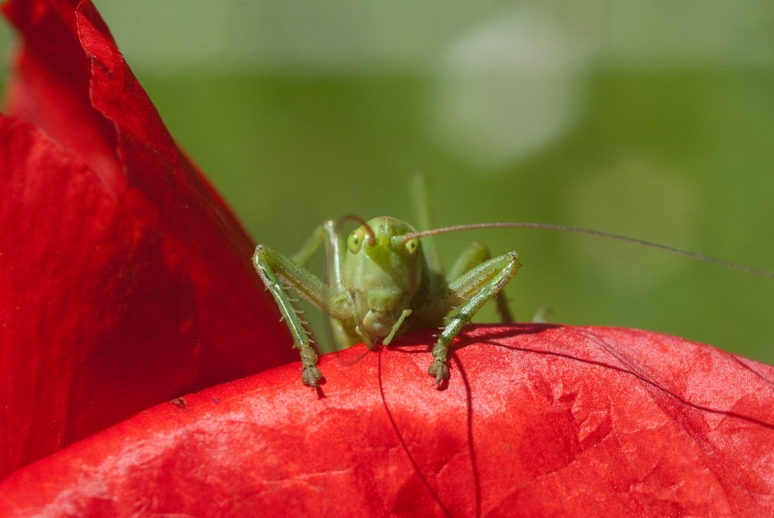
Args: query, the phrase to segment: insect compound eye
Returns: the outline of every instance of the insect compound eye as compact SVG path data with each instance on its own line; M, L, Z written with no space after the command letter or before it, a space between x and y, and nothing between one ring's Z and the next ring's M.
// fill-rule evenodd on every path
M347 242L349 251L354 254L359 253L365 240L365 230L361 228L358 228L350 234Z
M411 257L416 257L421 247L420 240L418 239L411 239L406 242L405 246L407 251Z

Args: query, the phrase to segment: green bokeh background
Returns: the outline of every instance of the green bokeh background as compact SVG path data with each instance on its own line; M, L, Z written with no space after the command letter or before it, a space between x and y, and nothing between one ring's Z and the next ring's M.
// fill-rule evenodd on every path
M287 252L295 250L320 221L347 213L413 220L408 179L417 168L431 176L434 219L438 226L489 221L533 221L588 227L647 239L762 268L774 270L774 211L774 3L767 1L689 1L579 2L408 2L280 1L95 0L125 55L171 131L227 199L255 239ZM487 242L496 253L517 249L525 266L506 290L518 320L529 320L541 306L552 307L551 322L622 326L668 332L774 364L774 281L627 245L541 231L490 230L439 237L438 242L446 265L473 238ZM494 321L492 307L477 320ZM0 39L7 48L11 39L5 27ZM533 128L545 135L529 144Z

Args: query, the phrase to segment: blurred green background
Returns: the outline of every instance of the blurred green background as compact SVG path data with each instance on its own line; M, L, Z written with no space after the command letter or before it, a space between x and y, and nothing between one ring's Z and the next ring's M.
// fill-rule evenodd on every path
M489 221L530 221L582 226L647 239L762 268L774 269L774 210L774 2L763 0L524 1L336 0L95 0L129 62L172 132L222 192L255 238L288 253L295 250L319 222L348 213L413 220L408 181L411 171L422 170L431 176L435 221L438 226ZM649 250L587 237L523 230L490 230L439 237L438 244L447 265L472 238L485 240L496 253L517 249L525 266L506 290L518 320L530 320L540 306L551 306L550 322L647 328L707 343L774 364L774 282ZM6 48L11 38L6 27L0 38ZM478 320L495 319L491 307Z

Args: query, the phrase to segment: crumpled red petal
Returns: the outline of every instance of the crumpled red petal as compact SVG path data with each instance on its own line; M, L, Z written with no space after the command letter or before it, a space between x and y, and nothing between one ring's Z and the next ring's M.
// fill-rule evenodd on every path
M362 346L323 357L320 366L327 378L322 397L301 384L296 363L157 406L18 472L0 484L0 514L10 516L146 516L154 513L193 516L654 516L768 516L774 511L774 367L670 336L628 329L515 325L466 328L451 362L452 375L445 390L435 390L428 374L430 333L402 337L393 348L364 355Z
M3 5L4 13L20 31L24 44L18 52L5 106L9 117L0 116L0 399L0 476L117 422L145 408L189 391L245 376L295 359L287 330L277 321L279 316L249 261L254 245L229 210L172 140L150 100L136 81L91 2L66 0L13 0Z

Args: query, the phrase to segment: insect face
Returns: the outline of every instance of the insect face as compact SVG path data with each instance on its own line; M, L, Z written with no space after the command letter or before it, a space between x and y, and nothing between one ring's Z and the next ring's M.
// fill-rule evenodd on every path
M362 226L350 234L347 243L347 250L343 266L343 285L350 294L354 303L357 316L368 333L376 337L383 337L388 335L402 313L408 306L419 289L422 277L421 246L417 238L406 243L391 239L414 231L408 224L390 217L379 217L368 222L373 236Z

